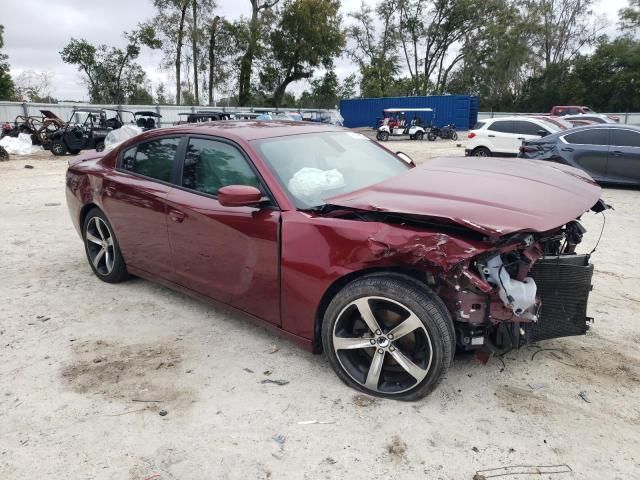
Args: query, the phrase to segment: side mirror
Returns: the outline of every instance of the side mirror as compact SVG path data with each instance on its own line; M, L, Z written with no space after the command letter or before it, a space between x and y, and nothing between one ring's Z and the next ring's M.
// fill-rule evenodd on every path
M548 135L548 132L546 130L542 129L541 129L537 131L537 133L540 137L544 137Z
M396 155L409 165L412 167L415 167L416 165L414 161L408 155L403 152L398 151L397 153L396 151Z
M228 207L249 207L258 205L262 198L262 194L256 187L245 185L229 185L219 189L217 198L219 203L223 206Z

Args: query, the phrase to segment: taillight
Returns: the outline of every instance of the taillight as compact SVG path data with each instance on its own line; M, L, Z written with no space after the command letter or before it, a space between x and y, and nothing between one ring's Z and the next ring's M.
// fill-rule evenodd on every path
M540 149L536 146L521 145L519 149L520 153L533 153L538 151Z
M476 137L476 133L474 132L469 132L468 135L468 139L472 139Z

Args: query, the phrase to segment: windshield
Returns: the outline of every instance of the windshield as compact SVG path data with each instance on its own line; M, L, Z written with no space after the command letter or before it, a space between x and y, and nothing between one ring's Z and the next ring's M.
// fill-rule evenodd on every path
M326 198L336 195L351 192L383 181L399 174L410 168L407 164L363 135L353 132L324 132L265 139L255 142L256 148L298 209L307 209L324 205Z

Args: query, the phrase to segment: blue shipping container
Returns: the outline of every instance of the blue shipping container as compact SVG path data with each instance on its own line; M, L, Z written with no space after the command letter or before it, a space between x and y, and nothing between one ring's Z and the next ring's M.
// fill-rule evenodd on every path
M447 95L443 96L393 97L340 100L340 112L344 119L344 125L351 128L360 127L375 127L376 119L382 118L384 108L432 108L434 112L433 125L441 126L454 123L458 130L467 130L476 123L478 112L478 100L477 96L457 95Z

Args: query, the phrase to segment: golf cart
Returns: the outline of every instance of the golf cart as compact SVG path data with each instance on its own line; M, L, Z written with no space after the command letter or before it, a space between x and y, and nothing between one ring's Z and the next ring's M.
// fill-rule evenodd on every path
M378 119L376 126L377 133L376 138L380 141L387 141L390 136L403 136L408 135L411 140L422 140L428 130L428 126L431 122L433 118L433 109L429 108L389 108L383 110L383 118ZM427 113L429 118L427 122Z
M197 123L224 120L228 120L232 117L229 113L220 111L199 111L194 113L190 112L178 113L181 119L177 123L177 125L185 124L190 123ZM186 116L185 120L181 120L183 116Z
M153 111L138 111L133 113L133 115L135 120L135 124L144 131L154 129L159 127L159 120L163 116Z
M54 155L63 155L67 153L76 154L85 149L94 149L101 152L104 148L104 140L109 131L113 130L115 125L119 124L118 129L122 124L119 113L113 118L107 119L105 109L89 108L74 108L68 122L61 128L46 135L51 143L51 150ZM109 122L112 126L107 126Z

